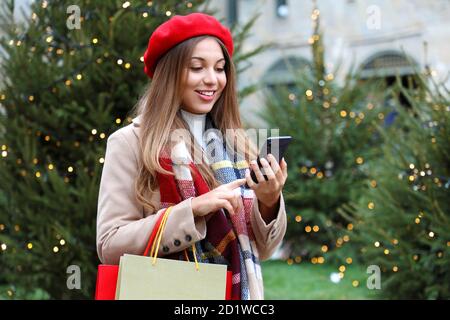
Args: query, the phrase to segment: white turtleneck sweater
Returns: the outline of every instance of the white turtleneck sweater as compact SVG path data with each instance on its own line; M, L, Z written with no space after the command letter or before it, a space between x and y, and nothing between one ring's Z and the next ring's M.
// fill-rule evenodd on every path
M205 150L206 146L203 140L203 135L205 131L206 119L206 114L195 114L182 109L180 109L182 118L185 120L189 127L189 129L198 144Z

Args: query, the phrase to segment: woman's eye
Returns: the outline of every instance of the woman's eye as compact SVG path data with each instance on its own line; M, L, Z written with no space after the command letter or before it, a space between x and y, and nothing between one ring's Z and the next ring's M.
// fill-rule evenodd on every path
M202 67L191 67L191 70L195 71L199 71L202 70ZM216 71L221 72L225 71L224 70L224 68L217 68Z

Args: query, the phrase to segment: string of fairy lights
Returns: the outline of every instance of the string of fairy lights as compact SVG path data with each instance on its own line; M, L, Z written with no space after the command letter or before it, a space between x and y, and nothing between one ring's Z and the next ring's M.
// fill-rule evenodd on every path
M401 171L398 175L399 180L406 178L409 184L414 191L427 191L427 183L431 178L436 187L448 189L450 185L450 178L433 174L433 171L429 163L425 163L422 167L414 164L410 163L407 169ZM307 178L325 179L333 176L334 161L329 160L322 166L314 165L311 160L299 165L298 173ZM385 245L381 240L373 242L373 246L380 249L385 256L391 255L395 247L399 245L399 240L395 238L391 238ZM317 25L319 21L320 12L316 5L314 0L314 7L311 16L315 32L307 41L311 45L320 40L320 35L317 31ZM326 97L330 94L330 90L326 86L326 82L334 81L334 73L328 73L318 83L320 91L319 97ZM361 123L365 118L364 112L359 112L340 110L339 117L354 119L357 125ZM339 266L336 274L338 278L336 282L344 278L345 273L353 262L353 258L349 256L345 258L345 263ZM336 249L341 248L344 244L349 243L351 239L349 233L337 238L334 244ZM313 234L320 231L320 225L315 225L305 224L303 229L306 234ZM328 109L333 105L338 104L338 98L334 96L329 99L324 99L322 106L324 109ZM302 262L302 256L288 257L285 262L289 265L298 264ZM314 256L309 259L312 264L324 264L326 260L324 256ZM424 212L421 210L410 224L420 225L424 216ZM316 98L312 89L308 89L304 91L307 101L312 101ZM430 229L425 232L427 239L436 239L436 233ZM298 95L289 92L288 99L294 103L298 103ZM376 210L374 201L367 202L367 210L372 211ZM364 158L361 156L357 156L354 162L358 165L364 165ZM352 232L356 226L349 222L345 228L347 232ZM302 223L303 217L298 213L294 218L295 223ZM436 127L437 132L438 124L433 120L423 127ZM324 255L329 251L328 245L323 244L320 249ZM414 253L411 257L413 261L419 261L420 257L420 253ZM398 272L400 269L398 265L394 263L391 267L392 272ZM372 188L376 188L378 184L376 180L371 180L369 184ZM352 287L359 287L360 283L357 279L352 280ZM383 112L379 112L376 117L380 120L384 120L385 116ZM443 252L441 249L436 252L436 258L443 258ZM370 102L366 106L368 110L374 110L374 104ZM328 220L324 223L328 227L332 227L332 222ZM434 136L430 139L432 144L436 144L436 139ZM447 241L445 246L450 247L450 241ZM362 253L366 252L367 248L361 248ZM383 273L388 270L383 266ZM439 108L435 106L435 110L439 112ZM450 111L450 107L447 107L447 111Z
M61 34L50 20L41 39L30 39L27 33L20 34L14 39L9 40L8 44L12 47L28 46L31 53L36 54L39 46L47 46L46 52L61 57L60 63L64 64L64 53L73 56L83 50L94 50L101 51L101 39L93 36L90 43L77 43ZM41 92L49 91L56 94L60 85L70 88L79 81L84 79L83 72L94 63L101 65L108 59L113 60L117 66L126 71L130 70L135 64L133 60L104 51L81 63L69 72L58 77L50 83L34 92L22 94L20 97L24 103L38 105ZM181 1L173 5L173 10L160 10L162 5L152 1L148 1L145 6L139 5L132 5L132 1L124 1L118 10L123 10L129 13L140 15L144 20L150 17L169 18L183 6L190 8L194 5L189 1ZM51 245L50 250L57 255L67 244L66 240L59 234L55 234L56 243ZM79 19L81 23L99 18L97 11L84 11ZM88 132L88 141L93 142L96 135L101 139L106 139L106 134L94 128ZM17 251L16 247L10 247L4 241L0 246L0 254L10 251L13 253ZM1 158L6 159L12 154L7 145L1 144ZM44 10L53 5L61 5L58 1L44 0L39 4ZM36 179L47 179L47 173L41 170L37 170L33 173ZM6 92L0 92L0 106L5 106L8 98ZM51 135L47 135L38 130L35 136L42 136L46 142L53 141ZM29 241L24 244L26 250L34 250L36 245L33 241ZM62 171L68 173L76 173L75 165L70 165ZM32 11L30 21L35 23L39 22L39 16ZM56 164L48 163L43 169L51 171L56 169ZM21 226L17 224L13 226L14 232L21 232ZM0 223L0 232L6 231L7 227L4 223ZM22 168L19 173L24 177L28 176L28 172ZM35 157L31 162L36 166L42 163ZM73 147L77 148L81 146L81 141L75 141ZM143 64L144 60L140 55L136 64ZM9 288L6 293L11 297L15 292ZM122 123L122 119L116 118L114 122L118 125ZM72 180L66 175L63 182L68 183ZM100 164L104 164L104 156L98 159ZM23 159L17 159L17 165L23 164ZM43 60L48 62L49 58L43 54ZM60 147L61 141L56 141L56 146ZM22 267L18 264L17 271L21 271ZM27 133L31 135L33 131L29 129ZM109 21L113 22L113 17L109 17ZM128 123L132 120L128 118Z
M424 165L426 170L418 170L412 162L407 171L408 181L411 185L419 178L432 175L431 166L427 163ZM335 243L336 248L340 248L344 244L350 241L350 235L345 235L337 239ZM318 225L311 226L307 224L304 228L305 233L310 233L319 232L320 228ZM388 255L392 252L386 246L384 249L380 241L374 241L374 247L382 249L385 255ZM310 260L312 264L323 264L326 259L322 256L317 257L312 257ZM299 264L303 259L299 256L287 259L287 263L291 266L294 262ZM414 224L419 225L424 217L424 212L420 211L414 220ZM338 274L341 279L343 278L346 269L345 265L340 265ZM433 231L429 230L425 232L429 239L434 239L437 234ZM367 205L368 210L375 210L375 205L374 201L369 201ZM413 185L413 190L417 191L419 190L426 191L426 186L425 184L419 189L417 185ZM301 223L303 219L301 215L296 215L294 219L296 223ZM435 177L434 182L438 187L442 187L442 183L439 178ZM378 185L376 180L371 180L369 185L375 189ZM327 245L322 245L320 250L324 253L328 252L329 249ZM393 246L397 246L400 242L395 238L390 241ZM443 258L443 250L436 251L437 258ZM420 258L420 254L413 254L412 259L417 262ZM354 227L353 223L349 223L346 228L348 231L352 231ZM398 272L400 268L396 265L392 265L392 272ZM351 257L347 257L345 260L348 265L352 264L353 260ZM355 287L359 286L359 282L355 280L351 283ZM399 173L399 179L401 180L406 175L403 173ZM314 175L315 171L313 166L308 172ZM327 221L326 224L329 228L331 225L331 221ZM449 184L448 180L444 188L448 189ZM445 246L450 247L450 241L447 241ZM307 172L307 170L303 168L302 172ZM363 253L366 251L363 247Z
M42 88L35 93L22 94L23 101L32 104L38 104L39 92L50 90L53 94L58 91L56 85L62 83L69 88L78 81L82 81L83 77L83 71L95 61L98 64L102 64L105 59L114 59L117 65L125 70L132 69L132 62L123 57L115 56L108 52L103 52L83 63L69 73L61 76L48 85ZM64 44L72 57L79 50L96 48L100 43L99 37L93 37L90 44L76 43L63 36L50 22L46 29L47 34L43 36L45 45L48 46L47 51L51 52L55 51L57 55L63 56L65 52L61 45ZM125 1L118 10L126 10L133 13L142 15L142 18L155 17L170 17L174 12L167 10L161 14L157 4L152 1L148 1L146 6L132 6L131 1ZM28 39L27 33L18 36L17 40L9 40L9 46L21 46L29 42L31 46L30 50L32 53L36 51L36 43L31 43ZM81 18L81 22L98 18L96 11L86 11ZM176 11L183 5L190 9L193 5L190 1L180 2L174 5L174 11ZM43 0L41 3L41 8L46 9L52 4L56 2L49 0ZM5 159L8 155L8 145L2 145L1 156ZM92 128L88 139L91 143L94 137L97 133L97 129ZM7 99L6 93L0 93L0 103L4 103ZM31 21L38 21L38 15L34 11L31 15ZM106 139L106 134L101 132L99 135L100 139ZM51 141L51 136L46 134L44 137L45 141ZM41 172L37 171L35 174L38 179L42 176ZM52 170L56 166L49 164L47 169ZM73 146L80 147L80 141L76 141ZM67 172L73 172L73 166L67 168ZM116 118L115 123L120 124L122 119ZM100 163L104 163L104 157L99 158ZM143 55L139 59L139 63L143 63ZM43 132L37 131L36 135L41 136ZM60 142L56 140L56 146L60 147ZM34 164L38 163L38 159L33 159ZM26 174L23 170L21 175L25 176ZM65 182L70 182L66 176ZM132 119L126 119L130 122ZM109 20L112 21L112 16Z
M36 54L38 46L47 46L46 52L61 57L60 63L64 63L64 54L74 55L82 50L93 49L100 51L101 41L98 37L93 37L89 43L78 43L65 37L49 22L45 29L46 33L39 39L30 39L27 33L18 35L16 39L12 39L7 43L11 46L28 46L31 53ZM83 62L68 73L60 76L50 83L32 93L22 94L21 98L24 103L38 105L40 93L49 90L53 93L57 93L60 84L68 88L84 79L83 72L93 63L100 65L107 59L113 59L116 65L126 71L130 70L135 63L124 57L114 55L108 51L104 51ZM118 10L123 10L133 14L138 14L144 19L151 17L170 17L183 5L190 9L193 5L191 2L187 1L174 4L174 10L167 10L162 13L159 9L159 4L149 0L145 6L133 6L131 1L125 1ZM56 255L68 244L61 234L55 234L56 242L50 246L50 250ZM34 171L35 178L47 180L47 174L45 170L51 171L56 169L56 164L48 163L43 169ZM88 141L93 142L96 135L101 139L106 139L106 134L94 128L88 132ZM99 18L96 11L85 11L80 19L80 23ZM12 153L6 144L1 144L1 159L7 159ZM10 247L3 241L0 245L0 254L10 251L14 253L18 249L14 247ZM60 5L55 1L43 0L40 5L44 10L53 4ZM0 92L0 106L5 106L8 98L6 92ZM38 130L35 136L42 136L45 142L53 141L52 137ZM37 246L33 241L29 241L24 244L26 250L32 251ZM75 173L76 169L74 165L69 165L62 171L70 174ZM39 18L36 12L31 12L31 22L38 22ZM15 233L21 232L21 226L16 224L12 227ZM41 166L41 162L36 158L32 159L33 166ZM7 227L4 223L0 223L0 232L6 231ZM19 173L24 177L28 176L28 172L23 168ZM75 141L73 147L77 148L81 146L81 141ZM16 159L17 166L23 164L23 159ZM118 125L122 123L122 119L116 118L114 122ZM68 183L72 180L66 175L63 182ZM14 292L9 288L7 292L8 296L12 296ZM140 56L137 63L143 64L144 58ZM98 159L100 164L104 164L104 156ZM56 146L60 147L61 141L56 141ZM21 270L23 266L17 265L17 271ZM27 133L31 135L33 131L29 129ZM44 61L49 59L43 54ZM108 20L112 22L112 16Z
M98 64L104 63L104 59L112 59L116 61L117 65L127 70L131 69L133 62L123 57L117 56L109 52L103 52L89 59L68 73L61 76L56 79L51 83L33 93L23 94L22 101L36 103L40 92L51 90L52 93L56 93L56 85L63 83L68 87L83 78L82 73L88 66L95 62ZM63 56L65 52L63 48L64 46L72 57L78 51L85 49L96 49L100 44L100 39L94 36L88 44L75 42L62 35L52 24L50 20L47 27L45 28L46 32L43 36L43 43L48 47L46 52L50 53L54 52L59 56ZM176 3L173 10L165 10L163 14L159 9L160 5L149 0L145 6L132 6L131 1L126 1L117 9L126 11L133 14L140 14L144 19L150 17L171 17L182 5L192 9L193 4L189 1ZM36 45L41 45L28 39L28 34L24 33L17 36L17 39L12 39L8 42L10 46L20 46L28 44L32 53L36 52ZM91 20L99 19L97 11L83 11L84 15L79 18L81 23ZM53 3L60 5L56 1L44 0L41 3L41 8L46 9ZM40 19L34 11L31 15L31 21L35 22ZM6 100L6 94L0 92L0 100ZM139 63L143 63L143 55L138 58ZM113 22L112 15L108 21Z
M312 161L307 161L299 166L298 173L307 178L315 178L320 179L329 178L333 176L334 161L330 160L324 164L323 168L312 163ZM308 39L308 43L311 45L320 40L320 36L317 31L320 13L314 0L313 10L311 16L313 22L314 34ZM331 93L329 88L327 88L326 83L334 80L334 73L327 73L324 78L318 81L319 88L321 88L320 97L326 97ZM343 264L338 267L338 275L340 279L344 278L346 268L354 262L350 256L345 259L347 266ZM303 231L308 234L318 233L320 230L320 225L312 225L306 224ZM338 97L332 96L329 100L325 98L322 107L328 110L332 105L338 103ZM309 259L312 264L325 264L325 256L314 256ZM302 262L302 256L297 256L293 258L289 257L285 262L289 265L298 264ZM350 241L349 235L345 235L336 240L336 247L340 247L346 242ZM316 98L312 89L307 89L304 93L307 101L312 101ZM364 114L359 115L355 112L351 112L348 117L355 118L358 124L363 120ZM290 93L287 98L293 103L298 103L298 98L296 94ZM300 214L294 216L295 223L302 223L303 218ZM321 247L321 253L326 254L329 250L328 245L324 244ZM362 157L358 157L355 161L359 164L363 163ZM348 114L345 111L341 111L340 116L345 118ZM353 224L346 226L349 231L353 230ZM359 285L358 281L354 280L353 284L355 287ZM325 224L330 227L332 222L328 220ZM369 108L372 109L373 105L369 104Z

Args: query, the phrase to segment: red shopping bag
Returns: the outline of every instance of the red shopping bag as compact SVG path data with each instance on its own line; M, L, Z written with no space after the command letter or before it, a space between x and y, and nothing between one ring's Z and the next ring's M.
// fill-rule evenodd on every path
M98 266L95 297L95 300L115 300L117 279L118 277L119 265L104 265L102 264Z
M116 294L116 288L119 270L119 265L106 265L102 264L98 266L98 267L95 296L95 300L115 300ZM151 247L163 218L164 214L161 214L157 221L153 230L151 234L146 248L143 256L148 256ZM226 283L226 291L225 300L231 300L232 278L232 272L227 270Z

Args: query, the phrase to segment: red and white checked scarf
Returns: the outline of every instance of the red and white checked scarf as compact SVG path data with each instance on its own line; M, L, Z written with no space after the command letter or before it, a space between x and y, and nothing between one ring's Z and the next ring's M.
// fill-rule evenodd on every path
M232 282L232 299L252 300L257 299L263 299L263 290L261 269L255 239L250 221L254 196L254 191L243 186L240 189L243 206L241 210L233 215L229 215L227 211L223 209L211 214L207 222L207 233L205 239L195 243L199 261L207 263L216 263L227 264L233 275ZM160 190L161 204L163 208L176 204L186 199L204 194L210 191L208 186L200 174L192 159L184 142L180 142L171 149L167 147L161 152L159 161L163 168L175 174L175 176L157 173ZM222 184L246 177L244 172L248 167L247 161L238 155L231 157L227 153L222 139L216 130L208 130L206 136L206 155L218 181ZM172 258L184 259L184 255L180 253L179 255L171 255ZM212 126L211 121L207 116L207 128ZM235 163L229 159L236 159ZM193 170L193 176L189 167Z

